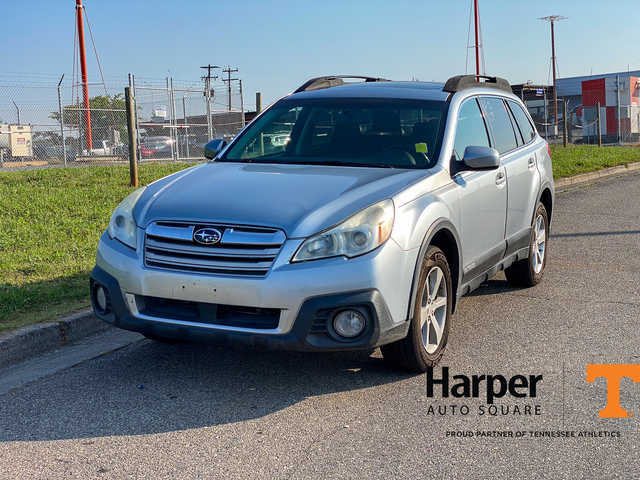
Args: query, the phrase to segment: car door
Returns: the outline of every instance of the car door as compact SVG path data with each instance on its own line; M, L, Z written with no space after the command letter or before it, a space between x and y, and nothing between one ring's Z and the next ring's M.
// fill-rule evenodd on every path
M540 174L536 166L537 158L535 140L536 136L534 128L520 105L512 100L507 101L519 147L504 159L507 177L507 195L508 199L506 231L507 255L529 245L530 237L530 229L540 185Z
M504 236L506 220L507 196L505 166L501 165L495 170L464 170L454 175L453 180L457 185L459 208L459 232L462 249L463 286L501 260L505 251L505 240ZM476 97L466 100L459 108L452 162L461 162L467 146L493 146L484 116Z

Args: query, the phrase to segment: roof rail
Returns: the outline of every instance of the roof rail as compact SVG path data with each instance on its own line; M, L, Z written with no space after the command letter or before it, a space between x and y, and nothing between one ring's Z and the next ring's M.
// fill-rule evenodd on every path
M364 83L371 82L385 82L390 80L381 78L362 76L342 75L344 76L327 76L314 78L308 81L296 90L294 93L299 93L299 92L323 89L345 84L344 79L364 79Z
M508 81L499 77L493 77L482 75L462 75L449 78L444 86L443 91L453 93L472 88L490 88L505 91L509 93L513 93L510 85ZM477 79L485 79L485 82L481 82Z

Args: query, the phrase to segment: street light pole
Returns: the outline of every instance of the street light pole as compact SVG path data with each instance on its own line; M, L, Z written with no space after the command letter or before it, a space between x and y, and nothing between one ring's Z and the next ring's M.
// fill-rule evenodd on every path
M569 18L559 15L550 16L539 18L540 20L549 21L551 26L551 35L552 57L553 83L554 112L554 124L557 123L558 112L557 103L556 73L557 71L557 62L555 52L555 42L554 27L554 23L561 20L567 19Z
M20 116L20 110L15 101L11 102L13 103L17 111L17 125L21 125Z

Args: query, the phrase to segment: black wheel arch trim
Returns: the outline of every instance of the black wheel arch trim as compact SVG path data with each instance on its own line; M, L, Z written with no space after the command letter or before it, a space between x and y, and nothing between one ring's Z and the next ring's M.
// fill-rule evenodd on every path
M542 201L542 196L547 189L550 193L551 210L545 207L547 210L548 223L551 227L553 213L555 189L552 183L548 181L544 181L541 185L537 195L537 199L535 204L536 208L534 208L533 214L531 220L531 226L534 223L537 210L537 205Z
M426 233L421 246L414 270L411 288L411 293L408 308L407 322L413 318L415 300L417 293L417 288L420 272L421 265L427 250L436 234L445 230L453 237L455 252L457 256L457 274L454 280L452 271L452 284L454 281L452 300L452 315L454 312L457 304L458 294L458 290L462 280L461 276L462 270L460 267L460 240L457 231L451 222L444 217L440 217L430 226ZM453 259L447 258L450 268Z

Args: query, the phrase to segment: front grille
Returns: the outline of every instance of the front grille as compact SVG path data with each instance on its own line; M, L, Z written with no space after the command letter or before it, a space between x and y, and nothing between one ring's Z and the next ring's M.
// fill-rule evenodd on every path
M262 277L266 275L286 238L285 234L280 230L267 228L220 225L187 224L171 222L156 222L149 225L146 230L144 253L145 267L203 274L254 277ZM219 242L212 245L198 244L193 238L194 232L206 227L214 228L222 234Z
M260 330L277 329L279 324L280 310L272 309L193 302L144 296L144 308L140 310L141 314L152 317L173 320L180 320L211 325L227 326Z

